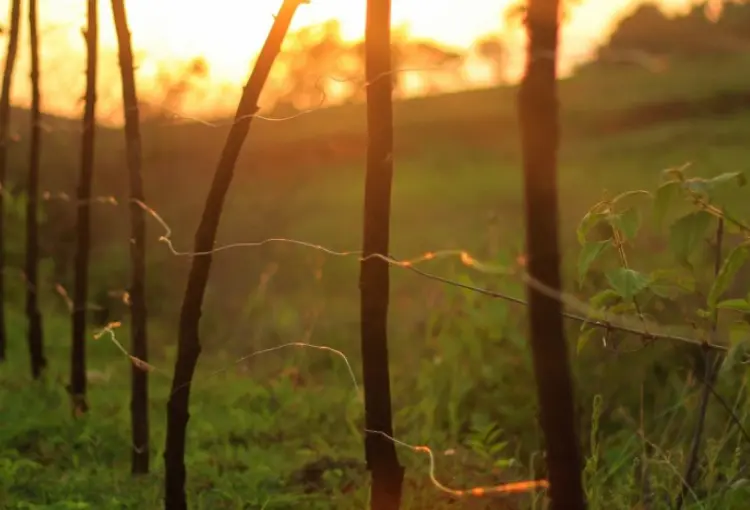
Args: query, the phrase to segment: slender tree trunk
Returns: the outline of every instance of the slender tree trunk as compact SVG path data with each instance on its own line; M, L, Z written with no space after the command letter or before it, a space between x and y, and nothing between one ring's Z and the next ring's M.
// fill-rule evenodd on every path
M696 482L701 446L711 393L716 379L722 358L704 347L696 357L695 367L696 374L700 373L701 361L703 365L702 387L699 407L689 453L686 462L685 473L683 477L683 485L675 503L674 510L681 510L686 498ZM718 221L716 236L714 268L714 275L718 278L723 262L724 219ZM718 309L715 309L712 318L712 344L715 340L718 325Z
M145 299L145 212L136 201L144 201L143 187L141 169L142 165L139 115L130 36L124 0L112 0L112 10L118 40L119 58L120 63L127 152L127 161L130 181L131 243L131 274L130 301L132 325L132 355L143 362L148 362L147 325L147 311ZM132 442L133 444L131 469L133 474L149 473L149 438L148 383L147 372L133 363L132 369L131 414Z
M26 268L27 291L26 308L29 328L28 333L28 340L31 363L32 374L35 379L40 377L46 365L46 361L43 349L43 341L42 318L38 303L38 261L39 257L38 234L38 200L41 128L40 96L39 81L39 58L37 17L37 0L29 0L29 19L31 62L31 71L30 75L32 92L31 115L31 134L27 199L27 239Z
M526 71L519 93L519 113L524 175L528 269L532 279L556 291L561 289L559 242L558 237L557 157L559 138L558 104L556 82L556 63L559 7L558 0L529 0L526 20L529 40L528 44ZM576 510L585 508L581 476L581 457L574 403L573 387L560 301L541 292L536 285L530 284L528 290L530 297L530 323L533 364L536 376L542 428L545 436L552 508L556 510Z
M178 349L171 394L168 402L166 446L164 455L166 472L165 481L165 508L169 510L187 510L187 503L185 491L186 469L184 460L186 432L189 416L189 400L191 383L200 352L199 326L202 304L208 279L212 258L208 252L213 248L225 197L232 179L236 162L251 125L253 116L258 110L257 102L272 66L279 52L293 17L302 0L285 0L276 17L244 90L232 125L219 160L194 242L194 252L203 254L194 256L181 309L178 342Z
M360 276L361 310L361 346L363 362L366 426L368 430L393 436L387 331L387 320L389 300L389 264L371 254L389 255L389 231L393 157L391 46L390 38L391 24L391 0L367 0L365 44L365 61L367 86L367 111L368 139L363 232L363 258ZM365 437L365 453L368 468L372 473L371 506L372 510L396 510L400 507L404 470L398 460L394 443L381 434L369 434Z
M5 267L4 218L4 201L6 181L10 116L10 98L13 72L17 53L20 12L20 0L12 0L10 12L10 30L0 100L0 361L4 361L6 354L5 291L4 281Z
M94 163L95 117L98 48L98 29L97 22L98 0L88 0L87 9L87 27L84 33L87 51L86 91L81 153L81 170L77 193L77 225L75 271L72 323L73 339L72 337L71 379L70 390L72 399L74 414L84 413L89 409L86 400L86 351L85 346L88 288L88 270L90 250L90 202Z

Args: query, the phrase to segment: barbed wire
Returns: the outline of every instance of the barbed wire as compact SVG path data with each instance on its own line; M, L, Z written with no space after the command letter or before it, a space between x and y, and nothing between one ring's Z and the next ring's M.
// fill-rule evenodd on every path
M636 318L621 314L611 314L591 306L571 294L555 290L530 275L523 267L523 261L512 267L481 262L463 249L445 249L430 251L409 259L399 259L390 255L375 253L364 257L361 249L335 250L316 243L290 238L267 238L259 241L229 243L203 252L181 251L176 249L172 240L172 228L157 211L140 200L130 200L126 202L134 202L155 220L165 231L157 240L166 244L170 254L181 257L191 257L214 254L238 248L257 248L273 244L287 244L311 249L334 257L357 257L360 262L374 258L382 260L392 266L408 269L416 274L431 280L526 307L528 303L525 299L494 290L453 280L415 267L418 264L442 258L457 258L464 266L486 274L518 278L527 285L548 297L561 301L571 311L563 310L563 317L579 323L604 330L605 334L602 339L603 346L607 348L606 338L610 331L617 331L638 336L645 340L664 340L691 344L726 353L729 347L706 338L695 338L667 331L660 324L647 319L641 312ZM81 203L64 192L47 192L42 194L44 200L58 200L75 203ZM112 195L93 197L85 202L117 206L121 202ZM701 198L693 196L694 202L710 213L724 217L725 213ZM732 222L740 228L748 228L739 220L732 218ZM58 283L57 292L61 295L61 287Z
M271 238L256 242L234 243L220 246L206 252L193 252L177 251L171 240L172 230L168 223L152 208L137 199L136 204L143 208L165 231L158 239L165 243L172 255L190 257L210 255L234 248L259 247L274 243L285 243L313 249L332 256L343 257L357 255L360 262L374 257L395 266L409 269L427 278L492 297L527 306L525 300L487 289L465 284L415 268L416 264L450 256L457 257L464 265L491 274L509 276L520 276L524 282L549 296L561 300L567 307L571 305L585 309L591 314L591 308L570 295L551 289L518 268L495 266L477 261L464 250L445 250L426 253L413 259L401 260L379 254L364 256L361 250L338 251L319 245L295 239ZM365 433L379 434L399 445L418 453L426 453L429 458L429 479L438 490L457 497L524 492L546 489L548 485L547 480L529 480L486 487L479 486L468 489L452 489L441 483L435 476L435 459L433 450L427 446L409 444L385 433L365 429ZM726 350L726 346L664 333L657 333L641 313L636 319L641 325L640 329L608 319L607 321L595 320L565 312L565 317L607 329L614 329L638 335L645 339L661 339L685 342L719 350ZM326 346L315 345L308 342L292 342L254 352L236 360L235 365L256 356L292 347L305 347L329 352L343 358L358 398L362 398L352 367L347 357L342 351ZM117 341L113 328L119 327L120 323L112 323L97 334L97 338L107 332L121 352L127 356L136 367L154 372L155 367L133 356ZM750 438L741 421L720 396L719 401L745 438ZM190 382L173 390L175 392L194 384ZM224 373L229 367L225 367L208 375ZM719 395L711 385L710 392ZM617 321L622 321L623 317L617 317ZM709 380L703 383L710 385Z
M370 434L380 435L397 445L404 447L416 453L426 453L429 460L428 476L431 484L440 491L455 497L482 497L494 494L510 494L525 493L547 489L550 485L546 479L528 480L504 483L490 486L476 486L466 489L453 489L438 480L435 473L436 465L434 450L430 446L411 444L383 432L366 428L362 430L363 435ZM306 342L290 342L280 345L255 351L236 359L232 365L237 365L254 357L291 348L304 348L328 352L342 359L345 364L358 401L363 403L363 396L350 361L344 352L329 346L313 344ZM96 340L107 334L112 342L139 370L158 373L169 378L169 374L160 371L152 364L146 362L130 354L117 338L115 329L121 327L121 322L112 322L94 334ZM170 396L185 388L195 386L195 380L176 387L171 391ZM209 373L202 381L228 371L228 366ZM136 449L136 445L131 446Z
M617 330L647 339L662 339L705 346L720 351L727 351L726 346L706 341L677 335L662 331L660 325L646 321L641 317L614 316L603 319L594 319L590 316L602 314L574 296L550 288L532 277L523 269L524 263L514 267L507 267L480 262L464 250L453 249L433 251L411 259L399 259L381 254L371 254L364 257L361 250L339 251L320 245L296 239L280 238L270 238L255 242L242 242L223 245L204 252L178 251L172 243L172 228L154 209L139 200L134 202L142 208L165 230L158 240L164 242L172 255L184 257L205 256L236 248L260 247L276 243L283 243L313 249L331 256L343 257L356 256L361 261L376 258L394 266L408 269L426 278L491 297L525 306L529 304L523 299L485 288L467 284L421 270L415 266L422 263L448 257L458 258L463 265L488 274L520 278L523 282L548 296L559 300L568 307L590 317L565 311L564 317L607 330ZM467 489L453 489L440 482L435 475L435 452L428 446L410 444L380 431L364 429L364 434L378 434L398 445L417 453L425 453L430 461L428 474L431 484L441 492L457 497L479 497L494 494L523 493L548 489L547 480L528 480L489 486L478 486ZM343 359L359 401L362 395L349 359L342 351L328 346L312 344L308 342L291 342L256 351L236 359L234 365L258 356L291 348L307 348L331 353ZM96 339L107 333L115 345L137 368L169 377L169 373L158 371L154 365L132 356L117 339L114 330L122 324L115 321L95 334ZM712 386L711 391L726 410L745 438L750 438L741 421ZM73 201L67 194L49 192L42 195L48 200ZM116 205L122 203L113 197L94 197L91 202ZM226 372L229 367L208 373L208 377ZM58 291L62 297L68 296L62 287L58 285ZM178 392L184 385L172 390ZM675 470L676 476L682 476Z
M306 241L286 238L270 238L255 242L243 242L224 245L205 252L192 252L178 251L171 241L172 229L156 211L141 201L134 201L153 217L165 230L158 240L164 242L173 255L188 257L205 256L236 248L259 247L276 243L284 243L313 249L331 256L343 257L356 256L360 262L372 259L379 259L393 266L407 269L423 277L459 288L524 306L529 306L527 300L485 288L467 284L418 269L415 265L441 258L458 258L464 266L486 274L518 278L529 287L557 300L576 313L563 311L566 318L602 329L606 332L616 330L638 336L645 340L666 340L698 345L720 351L728 351L727 347L704 338L696 339L666 332L662 326L646 319L640 311L637 317L609 314L602 318L603 312L590 306L572 295L549 287L529 274L522 265L507 267L481 262L464 250L453 249L432 251L411 259L400 259L384 254L370 254L365 257L361 250L339 251ZM445 493L458 497L527 492L549 488L547 480L529 480L484 487L479 486L468 489L452 489L440 482L435 475L435 455L431 447L406 443L381 431L364 429L364 434L377 434L416 453L426 453L429 458L429 478L433 486ZM361 81L354 78L338 79L334 76L319 76L313 87L321 93L321 100L315 107L302 110L292 116L272 117L257 113L224 122L210 122L199 117L183 115L166 107L158 106L162 111L179 118L214 128L224 127L252 118L270 122L285 122L321 110L329 98L321 82L326 79L344 83ZM254 357L291 348L307 348L323 351L339 357L344 361L359 401L362 397L354 371L348 358L342 351L326 346L300 342L290 342L281 345L259 350L237 359L235 365ZM157 371L155 366L132 356L118 340L114 330L122 324L115 321L95 334L95 339L107 334L120 351L140 370ZM442 66L420 68L402 68L380 75L370 82L363 82L360 86L363 90L377 80L390 78L398 73L444 71ZM114 197L97 197L86 201L115 205L119 203ZM44 200L58 199L77 203L64 193L56 195L49 193L42 196ZM63 287L58 284L58 293L65 298L72 312L72 304ZM730 412L746 438L748 434L723 400L718 398ZM648 68L644 59L632 61ZM536 58L553 58L555 55L537 55ZM215 375L230 369L226 367L209 375ZM80 126L69 131L78 133L84 129ZM691 494L700 505L699 499L691 490ZM173 389L173 393L181 390L184 386ZM681 477L679 471L675 469L676 476Z
M664 331L662 326L644 317L632 317L610 314L594 308L569 293L561 292L546 285L524 270L522 265L511 267L500 266L481 262L464 250L450 249L431 251L410 259L397 259L391 256L376 253L363 256L362 250L334 250L321 245L296 239L282 238L269 238L255 242L242 242L227 244L202 252L178 251L174 246L171 238L172 230L163 218L153 209L140 200L134 202L150 215L165 231L158 239L167 245L170 252L176 256L191 257L209 255L236 248L255 248L270 244L282 243L304 247L319 251L331 256L342 257L356 256L360 262L375 258L397 267L406 268L422 276L436 281L491 297L525 306L529 303L523 299L485 288L459 282L418 269L414 265L446 257L457 258L465 266L486 274L521 278L524 283L549 297L559 300L567 307L578 313L564 312L564 317L608 331L614 330L637 335L646 340L668 340L697 345L720 351L729 350L725 345L714 343L707 338L696 339Z

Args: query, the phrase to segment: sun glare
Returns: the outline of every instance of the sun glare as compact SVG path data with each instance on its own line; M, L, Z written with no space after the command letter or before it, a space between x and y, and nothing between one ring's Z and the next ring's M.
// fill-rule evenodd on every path
M254 59L265 39L281 0L215 0L208 2L193 0L127 0L126 4L138 68L137 75L140 97L152 103L160 103L167 89L182 80L191 94L190 99L179 103L180 114L215 116L231 112ZM508 78L517 77L523 62L523 33L518 24L506 21L505 13L514 0L466 0L459 5L453 2L431 2L428 10L422 0L393 0L393 25L410 37L437 43L458 52L467 52L478 39L489 34L500 35L508 49ZM84 85L85 51L81 30L85 23L85 2L81 0L39 0L42 58L42 89L45 110L57 114L78 116ZM606 36L617 19L643 0L584 0L572 7L562 34L561 72L587 57L593 47ZM291 31L333 20L338 21L343 41L360 41L364 35L365 0L313 0L299 8ZM117 45L109 0L100 0L100 35L99 117L116 121L119 117L119 75L116 53ZM21 45L13 95L14 103L27 106L29 93L26 17L22 15ZM672 11L684 10L696 0L661 0L660 4ZM480 86L492 78L485 66L475 65L473 81ZM204 76L185 78L186 69L198 60L205 65ZM405 81L414 84L412 91L417 94L424 87L421 79L415 77ZM0 0L0 13L7 19L9 0Z

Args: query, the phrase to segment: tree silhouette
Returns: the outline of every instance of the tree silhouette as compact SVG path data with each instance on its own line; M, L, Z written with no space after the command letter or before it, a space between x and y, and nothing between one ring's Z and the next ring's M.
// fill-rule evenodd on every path
M145 253L145 212L138 202L143 203L144 197L141 169L142 163L140 125L138 104L133 66L133 57L126 11L124 0L111 0L113 17L118 40L118 50L121 75L128 171L130 184L131 241L130 245L131 263L131 282L129 292L129 298L131 313L132 355L139 361L132 364L131 412L132 450L131 469L133 474L149 473L149 437L148 382L147 371L138 363L148 361L147 324L147 313L145 291L146 272Z
M86 88L81 153L81 166L77 194L77 217L74 287L72 323L71 378L69 390L71 394L74 415L85 413L88 409L86 398L86 348L85 344L88 288L88 271L90 251L90 229L91 191L94 161L96 89L98 48L98 0L87 0L87 27L83 32L87 50Z
M245 87L216 169L200 223L195 236L194 255L183 300L180 319L177 356L171 392L167 408L167 423L166 446L164 455L166 472L165 481L165 507L169 510L188 510L185 490L186 470L184 458L186 433L189 416L189 400L191 383L201 348L199 336L199 327L202 305L212 260L210 252L213 248L226 194L231 183L237 159L250 128L254 114L258 111L258 99L296 11L302 0L284 0Z
M4 280L5 268L4 197L6 192L7 154L9 135L10 113L10 99L12 79L17 52L20 12L20 0L12 0L10 12L10 30L0 100L0 361L4 360L6 355L5 289Z
M581 477L581 455L578 439L573 390L560 301L531 282L535 281L558 293L561 287L559 242L558 237L557 154L559 139L559 120L556 81L556 71L559 5L558 0L529 0L526 20L528 39L526 71L519 92L519 117L523 162L525 198L526 235L528 267L531 280L528 287L530 312L531 346L540 410L541 425L545 436L552 508L556 510L577 510L585 508Z
M46 365L46 361L43 351L43 338L42 319L38 304L38 270L39 256L38 233L38 212L41 127L39 74L39 57L37 15L37 0L29 0L29 20L31 63L31 70L30 75L32 96L31 107L31 134L27 192L26 233L27 237L26 266L26 311L29 325L28 338L32 374L35 379L40 377Z
M371 505L372 510L397 510L400 505L404 471L398 460L394 443L381 434L393 435L388 351L387 344L387 320L389 301L389 264L372 254L389 255L389 228L391 201L393 142L391 54L390 36L391 28L391 0L367 0L365 42L365 63L367 86L367 120L368 140L364 208L363 239L363 258L360 276L361 308L361 344L363 365L366 429L380 434L368 433L365 438L365 450L367 465L372 474Z

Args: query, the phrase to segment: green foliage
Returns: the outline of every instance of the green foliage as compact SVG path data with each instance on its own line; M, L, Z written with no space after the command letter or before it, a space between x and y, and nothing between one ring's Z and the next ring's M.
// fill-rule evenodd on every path
M655 198L653 208L654 219L658 227L661 227L664 221L670 206L671 206L673 201L677 199L680 195L681 190L681 186L679 182L674 180L669 180L658 187L655 194Z
M726 291L743 265L750 260L750 241L743 243L732 250L723 262L717 277L712 286L708 296L708 305L712 310L717 307L718 300ZM729 302L724 300L722 308L731 308L726 304ZM732 301L743 301L741 300L730 300Z
M588 272L590 267L606 249L612 246L611 240L609 240L594 242L588 242L584 244L579 254L578 261L578 276L579 284L583 282Z
M612 226L620 231L626 240L635 238L639 229L641 220L639 209L631 206L623 212L613 216L610 219Z
M669 239L670 247L675 257L679 263L686 265L690 265L689 257L697 252L697 249L705 238L707 230L711 224L713 218L710 214L704 211L695 211L680 218L670 226L670 235Z
M578 261L578 281L582 284L586 276L595 277L602 273L610 288L593 293L588 299L590 319L606 320L606 313L629 317L631 324L638 325L642 316L653 317L662 328L673 319L674 325L668 331L699 340L703 338L728 348L722 364L721 388L735 387L750 376L744 362L750 351L750 279L741 272L750 257L749 232L743 223L748 218L727 215L727 204L722 201L726 191L745 186L747 178L740 172L725 173L711 178L686 177L683 168L665 171L665 180L652 195L654 228L646 233L658 233L668 219L668 248L679 265L670 264L669 259L649 253L646 258L639 258L633 248L640 225L638 210L632 206L619 213L613 213L612 201L599 202L585 214L578 227L578 239L581 244ZM589 457L585 469L587 494L592 508L624 508L638 500L639 487L634 478L626 482L630 496L612 488L611 475L625 465L618 456L606 461L601 452L615 452L615 445L603 446L600 439L602 396L598 394L593 406ZM733 472L735 454L722 449L728 439L717 430L719 437L710 436L701 458L710 459L700 491L702 504L718 508L739 501L742 484L734 485L728 490L721 485L722 473ZM721 240L722 244L736 243L735 247L723 253L718 274L713 274L716 238L708 236L718 219L737 228L726 230ZM692 432L686 427L684 437L663 435L658 446L663 457L681 449L685 456ZM590 352L585 346L596 336L617 336L617 331L605 333L588 323L583 323L577 342L577 355L580 359ZM653 473L655 460L650 460L649 466L652 487L659 486L668 494L677 494L681 485ZM607 221L611 225L616 238L602 241L587 241L586 236L598 223ZM743 315L746 320L735 320L726 328L714 333L713 310ZM743 384L737 396L745 407L746 393ZM711 496L713 490L727 490L725 498ZM669 346L674 352L691 347L679 344ZM642 324L643 333L654 333L653 327ZM695 317L692 329L687 322L691 314ZM678 365L674 361L668 365L673 371ZM705 300L708 310L698 308ZM707 423L712 424L716 419L709 415ZM696 324L704 331L695 331ZM616 250L605 250L614 245Z
M624 300L629 301L633 299L649 286L650 280L647 276L628 268L620 267L606 273L607 279L615 293Z
M348 356L359 379L357 259L326 258L302 249L269 245L259 250L228 250L216 255L202 323L203 352L192 394L187 444L191 508L365 509L369 486L362 451L362 406L339 356L292 348L237 362L255 349L301 340L339 348ZM561 156L560 185L565 277L578 286L565 286L589 309L567 311L599 319L618 317L636 328L642 325L635 304L658 330L722 344L729 348L716 388L747 428L750 332L743 303L750 299L745 263L730 277L715 278L712 246L718 214L747 222L747 197L738 173L703 178L687 177L682 169L665 173L661 186L651 191L653 171L692 157L698 170L724 172L748 158L748 118L742 114L717 119L670 123L591 139L569 129ZM436 478L453 489L535 478L544 474L543 442L536 425L538 411L522 307L441 285L392 269L390 352L396 436L409 443L429 445L436 454ZM44 308L51 371L41 384L29 384L20 291L13 296L10 363L0 367L0 508L157 508L161 506L165 407L175 353L175 319L162 310L179 308L186 258L172 257L156 239L163 232L149 221L149 264L152 355L152 475L134 480L129 476L129 361L105 338L89 344L91 415L73 422L62 385L67 379L69 319L63 309ZM645 348L639 336L569 321L571 343L579 342L574 362L586 463L585 481L591 509L631 509L642 501L641 467L647 466L658 509L678 492L698 404L693 346L657 339ZM392 243L396 254L410 256L445 246L465 248L482 260L514 268L521 222L520 184L514 138L480 128L492 147L479 149L478 132L464 126L471 150L457 142L438 144L420 121L416 133L406 125L427 108L430 119L459 114L463 120L511 110L512 96L492 90L401 104L399 136L407 150L396 155ZM323 168L295 164L310 155L295 147L293 165L278 155L254 167L251 180L240 171L222 223L221 244L280 236L304 239L342 250L360 244L362 161ZM589 86L575 79L561 81L564 125L602 120L589 112L598 98L609 108L626 108L646 97L650 102L676 99L700 100L720 89L746 89L745 65L710 61L712 73L673 63L677 75L602 74ZM196 213L204 198L211 132L170 125L168 133L152 129L144 140L144 154L173 154L181 163L151 161L146 183L154 206L173 229L176 250L189 251ZM700 479L685 509L745 509L750 492L743 466L749 447L722 407L712 399L699 463ZM399 447L399 459L408 468L403 509L494 508L506 501L515 508L545 509L544 493L454 501L430 484L426 455ZM126 208L95 205L93 286L115 291L127 285L128 268ZM342 113L333 110L299 118L300 122L268 124L257 133L259 145L340 128ZM444 261L432 261L428 270L458 281L523 298L526 289L516 280L482 273ZM21 197L12 210L8 236L18 258L24 253ZM104 161L98 187L106 195L126 188L106 171L121 175L120 162ZM724 267L732 250L746 239L741 229L727 219ZM715 286L720 323L715 334L707 298ZM61 301L49 288L56 281L45 268L45 304ZM123 137L115 130L101 133L106 148ZM669 242L673 232L679 253L691 265L677 264ZM585 212L603 186L616 191ZM487 232L483 220L489 210L498 219L495 231ZM260 282L270 263L279 264L265 289ZM64 182L64 166L55 161L49 172ZM117 336L127 349L127 320ZM644 438L654 445L644 459ZM580 226L569 221L587 214ZM699 212L703 219L681 219Z

